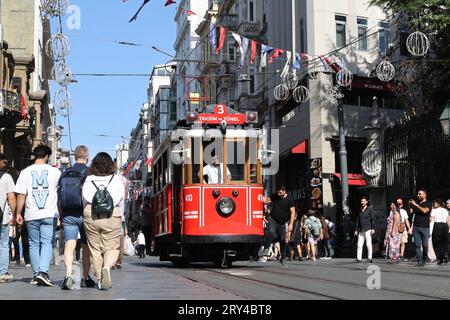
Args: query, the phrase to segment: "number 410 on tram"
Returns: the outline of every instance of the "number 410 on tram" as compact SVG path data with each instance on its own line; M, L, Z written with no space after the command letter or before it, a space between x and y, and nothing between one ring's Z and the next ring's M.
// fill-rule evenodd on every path
M171 261L178 267L188 266L192 262L212 262L223 268L230 267L233 261L244 261L255 255L264 241L263 218L263 191L261 154L260 150L262 135L261 130L252 128L257 121L257 112L237 113L228 113L226 105L216 105L211 113L189 113L186 120L179 122L172 135L162 142L154 154L152 167L153 189L150 215L151 235L154 242L154 254L159 255L161 261Z

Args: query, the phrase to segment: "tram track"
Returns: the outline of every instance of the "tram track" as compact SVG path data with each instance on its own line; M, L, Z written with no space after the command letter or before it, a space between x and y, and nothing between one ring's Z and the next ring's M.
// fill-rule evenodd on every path
M365 285L353 282L334 280L332 279L322 278L311 276L304 276L297 274L290 273L271 270L267 270L257 269L258 272L274 274L274 273L280 275L293 277L305 279L325 282L330 283L342 284L343 285L364 288L368 287ZM447 299L440 297L423 294L413 292L405 290L398 289L386 287L383 286L380 290L383 291L387 291L395 293L405 294L419 297L424 298L440 300L447 300Z
M293 291L333 300L345 300L340 297L327 294L320 293L313 291L290 286L283 285L276 283L268 281L257 279L252 278L244 276L240 276L230 274L207 268L193 268L190 270L201 271L206 271L224 277L230 277L235 279L244 280L250 282L264 285L278 288L280 289ZM228 293L231 293L238 296L242 296L234 292L226 290L222 288L205 281L204 279L199 280L194 278L192 275L188 276L180 274L179 275L186 279L191 281L198 282L211 287L215 289L219 289Z

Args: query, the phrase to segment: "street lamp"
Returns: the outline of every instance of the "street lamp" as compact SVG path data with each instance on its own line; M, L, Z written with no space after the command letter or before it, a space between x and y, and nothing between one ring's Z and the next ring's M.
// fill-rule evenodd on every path
M447 104L446 108L443 111L440 117L440 121L444 134L447 138L450 138L450 100Z

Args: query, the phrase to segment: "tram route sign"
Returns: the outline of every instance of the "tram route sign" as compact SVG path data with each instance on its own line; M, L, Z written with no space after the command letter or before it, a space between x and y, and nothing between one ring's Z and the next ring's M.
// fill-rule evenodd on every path
M199 114L197 121L201 123L212 124L222 124L224 120L228 125L240 125L246 123L246 115L237 113L233 114L229 114L226 105L222 104L217 104L214 109L214 113L210 114Z

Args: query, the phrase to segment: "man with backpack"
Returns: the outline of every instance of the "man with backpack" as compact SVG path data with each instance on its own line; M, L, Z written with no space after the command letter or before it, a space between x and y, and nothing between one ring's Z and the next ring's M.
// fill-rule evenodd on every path
M13 280L13 276L8 273L9 263L9 232L10 228L9 210L14 213L16 208L16 199L14 191L15 185L11 176L6 171L8 163L8 160L5 154L0 153L0 225L0 283ZM14 222L14 216L13 218L13 224Z
M309 210L307 216L308 214L308 217L305 222L306 227L307 227L309 232L308 241L309 255L312 260L312 261L316 261L316 246L320 237L322 233L322 225L320 221L320 219L315 216L315 211L313 210Z
M80 287L94 287L96 282L89 277L90 263L90 254L86 239L83 223L83 214L82 187L87 175L87 164L89 159L88 148L83 145L75 147L75 159L76 163L62 174L58 184L58 204L62 227L63 225L65 246L64 249L64 261L66 269L66 275L61 287L64 291L73 289L75 281L72 276L74 255L74 250L76 249L78 234L80 235L82 248L82 254L83 276Z

